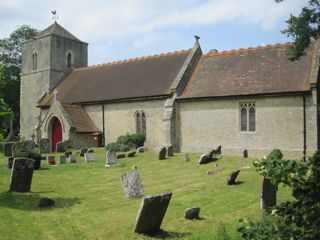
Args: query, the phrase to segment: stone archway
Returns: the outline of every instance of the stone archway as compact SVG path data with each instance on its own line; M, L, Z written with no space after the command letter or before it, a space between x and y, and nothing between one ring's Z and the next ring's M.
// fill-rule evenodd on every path
M51 122L52 122L51 127L51 148L52 152L55 152L56 150L56 144L61 141L62 141L62 125L59 119L55 117L54 117Z

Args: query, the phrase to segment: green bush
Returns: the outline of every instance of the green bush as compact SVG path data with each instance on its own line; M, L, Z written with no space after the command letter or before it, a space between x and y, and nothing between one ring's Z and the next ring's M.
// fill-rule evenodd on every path
M34 165L34 169L36 170L40 169L41 163L41 154L36 152L19 152L15 153L13 157L15 158L22 157L29 158L35 160Z
M130 150L131 149L135 149L135 148L143 146L145 140L145 136L144 135L140 133L134 134L128 134L119 136L116 142L110 143L107 146L106 144L106 149L108 150L125 152Z
M283 154L282 154L281 150L277 149L273 149L267 156L267 159L277 160L277 159L281 160L283 158Z

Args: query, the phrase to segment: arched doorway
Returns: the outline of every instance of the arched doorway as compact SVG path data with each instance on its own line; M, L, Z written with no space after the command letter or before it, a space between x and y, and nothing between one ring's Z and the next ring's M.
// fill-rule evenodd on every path
M56 150L56 144L61 141L62 141L62 127L61 123L58 118L54 118L53 122L52 123L51 141L51 146L52 152L55 152Z

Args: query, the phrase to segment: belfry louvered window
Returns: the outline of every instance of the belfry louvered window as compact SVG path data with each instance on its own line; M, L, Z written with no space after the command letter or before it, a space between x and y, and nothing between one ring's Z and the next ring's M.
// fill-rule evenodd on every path
M256 130L256 108L255 103L241 103L240 106L240 131L245 132L252 132Z

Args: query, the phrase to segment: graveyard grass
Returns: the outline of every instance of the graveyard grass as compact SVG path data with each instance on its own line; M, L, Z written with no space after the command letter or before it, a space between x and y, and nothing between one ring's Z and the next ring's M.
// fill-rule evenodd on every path
M96 155L96 162L85 163L83 157L78 157L76 164L69 164L51 167L43 159L40 170L34 171L31 193L20 193L8 192L11 172L6 168L7 159L0 154L0 233L1 239L126 239L149 239L165 237L172 239L178 238L191 239L213 239L217 231L221 231L221 224L225 227L232 239L240 239L237 230L239 217L249 216L255 218L260 217L259 202L259 194L261 181L260 177L252 166L253 159L249 159L250 169L241 170L237 180L238 185L228 186L225 181L232 170L241 167L238 157L223 157L217 162L223 165L223 171L207 175L208 170L214 170L216 162L200 165L196 164L200 154L190 154L190 162L183 162L183 154L176 154L170 159L159 161L156 152L146 152L132 158L118 159L122 167L105 168L105 148L95 149ZM144 187L145 195L149 195L171 191L173 195L161 226L162 232L154 236L146 236L133 233L135 219L141 202L140 198L130 199L126 198L120 180L121 175L131 170L132 165L137 165L139 174ZM193 206L201 207L200 215L202 220L184 220L184 210ZM37 205L41 197L50 197L56 202L55 206L40 210ZM278 202L290 198L290 190L280 187L278 193Z

